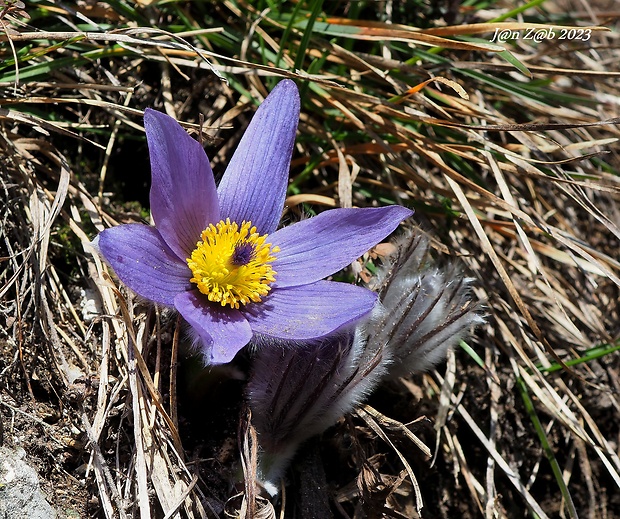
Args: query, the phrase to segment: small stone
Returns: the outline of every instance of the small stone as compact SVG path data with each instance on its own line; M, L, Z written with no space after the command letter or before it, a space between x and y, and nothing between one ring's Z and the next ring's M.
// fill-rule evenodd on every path
M6 447L0 447L0 516L15 519L55 519L57 514L47 501L40 488L37 472L24 461L25 451L20 448L13 450Z

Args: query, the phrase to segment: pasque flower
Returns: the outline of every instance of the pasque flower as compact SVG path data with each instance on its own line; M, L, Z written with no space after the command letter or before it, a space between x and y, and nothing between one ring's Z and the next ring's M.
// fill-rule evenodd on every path
M356 329L348 328L323 338L298 344L293 348L285 343L260 344L255 354L246 391L252 414L252 421L257 431L261 450L259 460L259 477L263 486L272 495L278 494L278 480L301 443L311 437L324 431L369 395L386 373L389 360L382 347L378 347L376 343L369 345L365 338L364 325Z
M467 278L456 267L441 268L436 266L430 254L429 241L420 233L407 232L397 243L396 252L386 258L375 279L375 287L379 295L379 302L368 317L351 327L317 341L309 341L293 349L284 342L261 345L255 353L247 390L247 396L261 447L259 472L263 485L273 495L279 490L278 480L301 443L331 426L340 417L354 409L381 381L426 370L444 358L448 349L467 336L475 326L483 322L479 306L472 297L470 286L472 280Z
M291 340L308 340L325 336L369 313L375 304L376 294L362 287L322 279L346 266L392 232L412 211L400 206L327 210L315 217L278 229L287 189L288 175L300 109L299 95L294 81L282 80L262 103L242 138L217 188L208 159L201 145L189 136L173 118L147 108L144 119L152 170L150 205L155 226L128 224L104 230L94 242L122 282L142 297L177 310L191 326L207 362L226 363L256 335Z
M457 265L439 267L431 256L429 240L421 232L408 232L397 242L396 252L384 259L385 265L376 275L376 285L381 303L372 314L365 329L367 340L367 348L383 348L386 356L391 360L386 378L394 379L415 372L426 371L445 358L447 352L476 327L484 322L480 306L473 297L471 287L473 279L465 277Z

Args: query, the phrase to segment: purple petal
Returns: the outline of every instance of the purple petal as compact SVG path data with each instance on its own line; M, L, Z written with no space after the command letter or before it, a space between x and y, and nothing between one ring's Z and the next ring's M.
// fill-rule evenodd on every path
M174 119L162 113L147 108L145 112L144 120L151 162L152 180L150 195L150 202L153 219L164 240L180 259L185 260L191 253L200 239L201 233L210 223L219 221L219 209L215 184L212 171L207 157L200 143L191 138Z
M192 327L201 340L205 355L214 364L226 363L232 360L238 351L242 349L250 340L253 334L248 322L239 310L209 302L206 297L196 290L178 294L175 300L175 307Z
M250 220L257 228L260 234L269 234L277 228L283 208L300 108L299 94L295 83L290 80L282 80L260 106L245 132L227 168L218 188L221 215L239 223Z
M280 247L280 251L274 255L278 258L273 262L273 267L276 272L276 286L281 288L312 283L334 273L343 268L362 255L396 229L400 222L411 215L412 211L401 206L390 206L378 208L358 208L336 209L326 211L313 218L299 222L279 230L267 238L272 245Z
M302 340L310 339L324 336L347 324L357 320L371 311L377 298L376 294L364 288L349 284L324 281L308 285L283 289L275 289L259 303L248 304L242 311L247 318L254 332L278 338Z
M191 289L191 272L187 264L179 259L167 245L155 228L140 224L127 224L104 230L98 235L96 245L105 259L113 269L121 281L139 295L145 298L164 305L173 306L175 296L179 293Z

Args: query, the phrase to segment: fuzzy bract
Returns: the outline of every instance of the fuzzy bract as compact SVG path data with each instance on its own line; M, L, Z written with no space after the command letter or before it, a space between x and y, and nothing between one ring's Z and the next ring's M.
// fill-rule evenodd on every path
M259 476L265 488L272 494L278 493L280 478L301 443L331 426L340 417L353 410L382 380L393 379L426 370L445 358L447 351L471 333L475 326L483 322L480 307L471 293L471 281L456 267L439 268L430 254L429 240L421 233L408 231L397 243L394 253L383 259L383 267L378 270L374 282L380 301L367 318L358 321L353 328L293 347L285 341L271 341L256 348L246 392L261 449L259 459Z

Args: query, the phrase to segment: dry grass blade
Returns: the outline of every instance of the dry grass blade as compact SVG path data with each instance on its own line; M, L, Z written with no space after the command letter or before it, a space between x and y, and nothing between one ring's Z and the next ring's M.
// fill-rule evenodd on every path
M8 110L4 108L0 108L0 118L7 119L13 121L26 123L33 126L35 128L40 128L42 133L48 133L44 130L48 130L61 133L79 139L85 139L88 143L100 148L102 146L90 140L86 139L71 131L34 116Z
M412 483L415 497L416 510L419 517L423 506L422 497L418 483L414 473L407 459L393 443L382 428L381 423L385 417L375 411L369 406L366 405L359 408L355 411L380 438L389 445L392 450L396 453L403 464ZM423 444L412 434L408 432L407 436L414 439L415 444L425 446L424 450L426 455L430 457L430 452L427 447ZM394 423L392 420L386 423L393 427ZM402 424L399 430L407 430ZM380 422L377 422L378 418Z
M457 410L463 417L475 435L483 444L491 456L511 482L523 497L532 510L542 519L548 518L536 500L527 489L522 482L519 474L515 472L501 456L491 441L486 437L473 418L469 413L461 404L457 404L457 399L453 394L452 398ZM438 380L442 381L441 376Z

